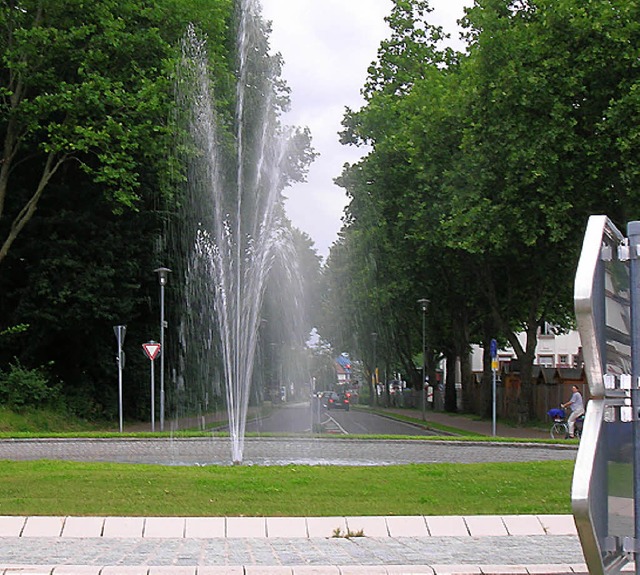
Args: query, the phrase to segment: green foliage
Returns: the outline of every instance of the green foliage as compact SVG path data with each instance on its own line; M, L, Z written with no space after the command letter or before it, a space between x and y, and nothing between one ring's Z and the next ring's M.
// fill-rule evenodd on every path
M37 407L45 404L54 405L58 399L59 390L57 386L51 385L46 374L43 369L28 369L17 362L10 365L8 370L0 372L0 405L19 411L32 407Z
M469 45L466 54L452 54L438 45L439 31L431 25L428 6L420 0L395 0L390 20L391 38L382 44L365 86L366 106L345 115L342 142L373 147L361 162L346 167L339 180L350 199L340 242L332 251L326 271L328 292L325 336L343 345L345 329L358 333L358 342L348 344L372 362L371 332L378 333L378 350L388 350L386 364L411 374L411 356L420 356L420 317L414 302L422 296L438 303L427 312L429 357L464 357L470 343L484 343L489 336L511 343L521 361L524 409L526 413L528 372L534 357L537 327L545 320L567 328L573 321L572 282L587 216L604 212L621 226L638 217L639 149L634 119L639 113L637 51L629 49L640 41L640 5L622 0L586 3L577 0L477 1L463 20ZM526 345L521 345L515 333L527 331Z
M11 326L0 332L0 337L14 335L18 334L25 333L29 328L28 324L18 324L20 325Z
M118 410L112 325L128 324L125 402L128 417L146 416L148 405L148 362L140 352L140 342L157 339L157 280L153 272L161 232L168 215L165 199L176 192L169 188L170 174L179 169L172 151L174 140L173 116L175 68L187 23L194 22L208 35L212 80L216 87L217 107L227 112L234 107L232 0L98 0L90 4L80 0L23 0L3 4L0 13L0 142L0 244L0 365L7 365L16 356L25 371L51 362L52 378L61 382L63 399L69 410L88 418L115 416Z

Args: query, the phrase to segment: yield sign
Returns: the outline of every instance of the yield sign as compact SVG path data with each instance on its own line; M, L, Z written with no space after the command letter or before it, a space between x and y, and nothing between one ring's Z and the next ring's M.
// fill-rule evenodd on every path
M142 344L143 349L148 358L152 361L156 358L160 350L161 346L160 344L152 341L147 343Z

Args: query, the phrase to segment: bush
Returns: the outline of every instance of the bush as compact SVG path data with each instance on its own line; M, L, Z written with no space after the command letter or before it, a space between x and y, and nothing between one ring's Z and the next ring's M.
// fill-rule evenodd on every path
M42 368L33 369L25 368L19 362L10 365L8 371L0 372L0 403L16 411L30 407L38 407L55 404L59 398L59 391L57 387L50 385L47 375Z

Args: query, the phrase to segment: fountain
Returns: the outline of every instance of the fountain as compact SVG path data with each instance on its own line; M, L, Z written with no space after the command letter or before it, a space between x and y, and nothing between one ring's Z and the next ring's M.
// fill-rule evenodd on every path
M283 215L281 191L286 182L284 167L292 138L301 132L282 127L279 120L282 93L278 93L279 60L267 54L258 0L238 0L237 88L233 139L221 127L220 113L214 109L206 44L193 27L188 28L183 44L183 55L177 82L177 115L188 136L176 144L184 151L185 174L178 196L179 214L168 232L172 266L181 286L172 304L178 331L171 374L176 396L186 397L191 406L199 404L198 410L205 413L225 401L230 433L232 463L241 464L243 457L245 428L255 366L259 332L263 323L262 308L267 282L276 262L284 262L277 269L286 271L291 286L296 277L290 227Z

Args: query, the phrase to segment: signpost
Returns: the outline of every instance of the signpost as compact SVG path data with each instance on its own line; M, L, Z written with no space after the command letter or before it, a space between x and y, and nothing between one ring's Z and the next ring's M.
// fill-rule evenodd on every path
M493 338L490 343L491 364L492 370L492 434L495 438L496 434L496 420L497 418L496 413L497 409L496 402L496 374L498 366L497 357L497 341Z
M151 381L150 385L151 397L150 399L151 403L151 431L155 432L155 399L154 366L154 361L160 352L161 348L161 344L152 341L142 344L144 352L151 362L151 370L150 375Z
M113 327L117 341L118 349L118 353L116 357L116 361L118 366L119 378L118 392L119 408L119 430L121 434L123 431L123 392L122 374L125 362L125 355L122 346L123 346L126 333L126 325L118 325Z

